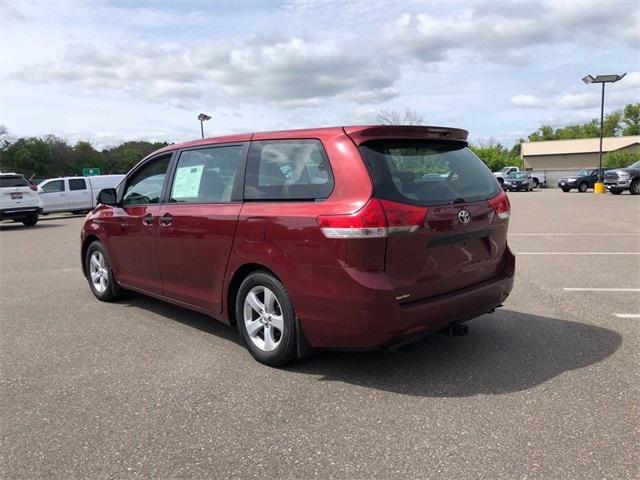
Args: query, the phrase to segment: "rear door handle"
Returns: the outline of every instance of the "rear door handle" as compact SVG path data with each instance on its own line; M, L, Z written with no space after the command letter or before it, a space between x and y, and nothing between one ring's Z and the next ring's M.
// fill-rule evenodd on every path
M160 217L160 224L163 225L167 226L171 225L173 218L172 214L166 213L164 215Z
M154 217L151 213L147 213L149 214L144 215L142 219L143 223L147 225L152 225L154 221Z

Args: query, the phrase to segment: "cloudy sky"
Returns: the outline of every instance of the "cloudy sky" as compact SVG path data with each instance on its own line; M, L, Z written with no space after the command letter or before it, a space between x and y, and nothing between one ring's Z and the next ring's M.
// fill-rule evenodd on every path
M620 0L539 1L317 0L226 0L166 2L79 0L46 1L0 0L1 21L0 54L0 121L14 136L55 134L73 141L87 139L100 147L131 139L178 141L199 137L198 112L212 114L205 131L210 136L235 132L375 122L378 110L413 108L423 116L425 124L467 128L476 142L498 141L509 144L545 123L556 126L597 117L599 110L599 87L584 85L580 79L586 74L629 72L625 79L608 89L607 111L640 100L640 2Z

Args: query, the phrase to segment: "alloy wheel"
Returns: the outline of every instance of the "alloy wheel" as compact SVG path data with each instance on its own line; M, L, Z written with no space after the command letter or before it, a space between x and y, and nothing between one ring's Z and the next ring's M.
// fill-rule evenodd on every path
M89 271L92 284L95 290L99 293L103 293L107 290L109 278L109 273L104 255L99 251L95 250L91 255L89 265Z
M254 345L259 349L263 351L268 352L275 350L279 345L283 337L285 323L281 306L274 292L265 286L256 286L249 291L245 297L243 309L245 327L249 337Z

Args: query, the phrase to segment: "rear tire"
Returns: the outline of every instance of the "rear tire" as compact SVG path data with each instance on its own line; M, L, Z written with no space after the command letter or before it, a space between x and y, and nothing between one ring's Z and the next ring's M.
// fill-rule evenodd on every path
M629 190L631 195L636 195L640 194L640 179L636 179L631 182Z
M579 192L584 193L587 191L588 187L588 186L587 182L581 182L578 186L578 188Z
M539 184L538 180L534 178L532 182L532 188L531 188L532 190L538 187L539 185Z
M22 223L26 226L30 227L31 226L35 226L38 221L38 214L31 214L33 215L29 215L26 219L22 220Z
M282 366L297 358L297 347L295 314L291 300L283 284L271 274L265 271L256 271L247 276L241 284L236 297L235 317L237 326L248 350L257 361L272 366Z
M102 301L110 302L115 300L122 295L122 290L116 283L111 267L110 260L102 244L98 241L94 241L87 249L85 257L85 273L91 290L95 297Z
M611 188L609 192L615 195L619 195L624 191L621 189L615 188Z

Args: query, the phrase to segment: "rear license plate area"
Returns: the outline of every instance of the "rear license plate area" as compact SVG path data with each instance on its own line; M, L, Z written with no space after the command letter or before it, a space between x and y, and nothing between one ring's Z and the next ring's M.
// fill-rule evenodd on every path
M22 199L22 193L10 193L11 199Z

